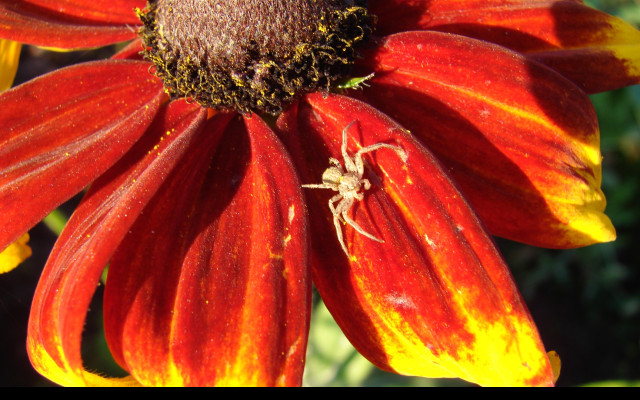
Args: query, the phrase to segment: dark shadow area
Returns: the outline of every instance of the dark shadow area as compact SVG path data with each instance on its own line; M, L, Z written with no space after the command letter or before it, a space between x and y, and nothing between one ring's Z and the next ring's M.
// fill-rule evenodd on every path
M399 5L397 2L390 2L386 0L368 0L369 12L377 18L375 33L378 36L383 36L407 30L406 26L414 27L419 25L420 22L428 12L432 0L408 1Z
M93 49L64 52L52 52L35 46L23 45L21 52L19 65L14 82L14 86L18 85L32 79L61 68L85 62L97 60L105 59L113 55L118 46L110 46Z

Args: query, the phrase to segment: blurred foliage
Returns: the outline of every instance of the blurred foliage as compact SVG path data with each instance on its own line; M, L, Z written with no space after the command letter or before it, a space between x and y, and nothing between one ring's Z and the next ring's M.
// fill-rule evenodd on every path
M619 16L626 21L636 26L640 26L640 2L637 0L585 0L584 3L613 15Z
M607 212L617 230L618 238L615 242L566 251L540 249L504 240L497 240L537 324L546 347L559 353L563 365L558 386L640 386L640 252L634 247L640 244L640 92L639 86L592 96L601 124L603 164L603 188L608 200ZM79 195L49 218L48 225L40 224L31 231L31 243L35 255L15 271L0 277L0 352L2 359L0 366L0 386L38 386L52 384L32 370L26 355L25 342L29 305L41 269L52 246L60 227L60 215L69 215L79 200ZM314 305L304 385L313 386L463 386L469 384L455 379L428 379L400 376L378 370L356 352L341 332L318 297L314 294ZM88 368L119 376L125 373L112 360L105 342L101 314L102 285L100 284L87 321L83 351ZM114 52L113 48L67 53L53 53L26 46L17 79L18 83L65 65L108 56ZM586 2L640 27L640 0L592 0Z

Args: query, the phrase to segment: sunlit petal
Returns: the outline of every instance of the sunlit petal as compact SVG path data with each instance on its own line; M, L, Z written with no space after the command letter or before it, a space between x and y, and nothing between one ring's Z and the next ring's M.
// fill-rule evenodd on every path
M588 97L574 85L552 70L498 46L456 35L424 31L398 34L387 37L376 52L365 60L370 69L377 72L365 94L371 103L400 122L423 142L447 166L448 170L493 234L533 245L556 248L575 247L614 240L615 232L607 216L603 213L606 203L601 187L601 160L597 119Z
M283 147L261 119L255 115L250 118L245 117L246 130L238 117L228 128L218 122L205 128L206 134L221 140L217 146L194 148L139 218L111 263L105 296L105 315L107 338L116 359L144 385L221 385L246 386L297 385L301 383L306 347L310 306L310 278L308 274L305 206L302 202L299 182Z
M144 60L141 53L142 47L142 43L141 39L134 40L111 57L113 59L121 59L140 60Z
M4 92L0 96L0 218L6 222L0 223L0 250L7 246L59 205L80 191L117 161L145 131L164 97L162 85L148 73L148 63L128 61L110 61L89 63L61 69Z
M38 371L54 382L64 385L128 385L136 382L131 378L120 380L110 380L86 371L81 360L81 336L88 307L103 270L114 252L144 207L155 193L169 172L182 158L191 146L206 143L207 135L196 135L207 113L196 106L190 106L181 102L171 104L167 112L162 112L149 130L122 160L96 181L72 216L57 242L48 261L36 290L30 316L27 345L31 362Z
M640 31L618 18L584 5L581 1L479 0L444 1L400 0L371 0L370 5L373 13L378 15L378 34L382 35L417 29L424 29L454 33L499 44L535 58L556 70L590 93L605 91L640 83Z
M67 0L63 2L56 0L0 0L0 36L24 43L42 46L67 49L96 47L132 39L137 36L136 26L141 24L134 11L135 7L143 8L147 2L143 0L97 0L93 1L79 0Z
M21 47L20 43L8 40L0 39L0 92L5 90L11 87L17 70ZM10 244L7 248L0 252L0 273L7 273L15 268L32 254L31 248L27 244L29 237L28 233L24 233L19 239Z
M339 96L308 95L297 112L291 111L279 120L279 126L300 168L311 165L311 171L318 177L329 156L343 160L340 151L343 129L356 119L349 138L350 155L362 147L383 143L400 146L407 158L388 148L380 148L366 155L365 177L371 181L371 188L349 214L363 229L379 237L383 242L371 240L347 225L341 225L351 255L348 259L337 242L333 219L326 202L334 194L308 190L312 228L323 240L313 241L313 264L314 282L327 306L344 332L359 352L381 368L404 374L434 377L458 377L484 385L553 385L553 373L534 324L505 264L476 217L433 156L409 134L383 114L361 102Z

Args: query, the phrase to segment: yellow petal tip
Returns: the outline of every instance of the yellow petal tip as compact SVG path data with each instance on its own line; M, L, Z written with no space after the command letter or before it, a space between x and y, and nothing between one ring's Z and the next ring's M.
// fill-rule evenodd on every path
M575 209L575 214L567 216L567 224L566 228L568 247L579 247L586 246L598 243L604 243L616 240L616 232L614 227L609 218L599 209L593 209L588 206Z
M560 375L561 369L561 360L557 352L553 351L549 351L547 354L548 357L553 371L553 379L554 383L556 383Z
M24 233L21 237L0 253L0 273L5 273L15 269L18 265L31 256L32 252L31 248L27 244L29 237L28 233Z
M12 85L16 74L20 53L21 47L20 43L3 39L0 39L0 92L9 89Z

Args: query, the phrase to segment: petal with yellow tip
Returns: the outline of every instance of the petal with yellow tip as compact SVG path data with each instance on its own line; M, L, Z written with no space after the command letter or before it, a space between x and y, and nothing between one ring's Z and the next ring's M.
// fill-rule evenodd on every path
M553 385L553 373L536 328L505 264L478 219L435 158L422 145L391 119L364 103L343 96L314 94L306 96L300 104L279 117L278 127L305 181L314 183L327 167L329 156L341 160L342 130L355 121L348 137L348 153L353 154L359 149L379 142L401 147L406 157L400 157L394 149L382 148L365 155L365 177L372 186L348 213L364 230L383 240L379 243L363 235L348 225L341 225L350 257L341 250L327 201L334 193L308 189L306 194L313 232L320 240L313 240L312 262L314 282L332 315L358 351L380 368L403 374L431 377L457 377L483 385Z
M601 187L601 159L597 119L590 100L579 88L551 69L507 49L463 36L444 33L423 31L397 34L386 37L364 62L375 74L363 92L368 102L400 122L442 161L492 234L537 246L553 248L571 248L615 240L615 231L604 211L606 203Z
M177 101L162 109L147 132L116 165L99 178L90 189L68 222L57 241L44 269L35 293L28 325L27 348L30 359L35 369L47 378L60 385L78 386L133 385L138 382L131 377L120 379L107 378L85 370L81 354L81 340L87 311L104 268L132 225L168 174L183 157L191 145L207 144L206 135L197 135L207 113L199 107Z
M453 33L498 44L532 57L556 70L589 93L602 92L640 83L640 32L625 21L585 5L580 1L542 0L538 1L520 0L471 0L430 2L417 0L370 0L369 5L372 13L378 15L377 33L381 35L420 29Z
M235 386L295 386L301 384L307 341L311 287L307 258L306 215L299 182L288 156L270 128L256 114L232 120L222 134L219 125L207 125L203 129L207 136L220 138L215 148L193 148L146 208L111 261L105 292L105 327L107 339L115 359L144 385ZM215 119L234 114L216 114Z

